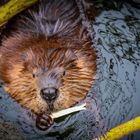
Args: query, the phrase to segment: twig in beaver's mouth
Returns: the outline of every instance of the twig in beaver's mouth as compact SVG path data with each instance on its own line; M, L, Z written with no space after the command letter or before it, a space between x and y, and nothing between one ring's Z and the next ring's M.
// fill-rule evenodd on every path
M72 113L75 112L83 110L86 110L86 103L85 103L83 104L82 104L78 106L73 107L66 109L56 112L54 112L50 115L53 119L61 117Z
M72 113L75 112L83 110L86 110L86 103L82 104L78 106L73 107L66 109L56 112L53 112L53 113L49 115L50 114L44 115L44 114L40 116L37 116L36 123L37 128L39 128L39 129L44 131L48 129L53 123L55 118L58 118Z

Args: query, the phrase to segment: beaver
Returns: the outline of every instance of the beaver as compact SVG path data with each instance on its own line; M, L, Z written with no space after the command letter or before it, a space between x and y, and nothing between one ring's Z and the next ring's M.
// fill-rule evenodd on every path
M29 10L17 20L15 25L14 23L14 30L12 30L10 35L4 38L0 47L0 78L4 83L4 88L7 93L16 101L23 107L29 109L37 115L37 125L40 129L44 130L48 128L53 122L49 116L51 112L71 107L85 98L94 81L96 72L96 55L95 50L92 46L91 38L86 31L83 26L82 21L78 7L75 0L53 0L44 1L46 0L41 0L36 7Z

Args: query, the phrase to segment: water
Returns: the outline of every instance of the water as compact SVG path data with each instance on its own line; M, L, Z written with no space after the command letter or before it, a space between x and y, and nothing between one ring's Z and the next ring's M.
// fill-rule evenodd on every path
M35 126L35 116L29 111L22 108L5 93L1 87L0 89L0 129L0 140L20 140L21 139L34 140L91 140L92 138L101 134L107 129L109 129L138 116L140 116L140 101L139 103L140 95L140 85L139 87L140 79L140 10L133 7L128 4L117 3L113 2L108 4L108 7L103 1L95 1L95 5L98 10L95 22L92 23L91 32L93 36L94 47L96 48L98 57L97 62L98 67L97 72L97 77L94 84L85 101L88 102L88 109L84 111L58 119L50 129L46 132L39 131ZM140 140L140 131L132 134L126 137L122 138L122 140ZM106 8L103 8L102 4L106 5Z

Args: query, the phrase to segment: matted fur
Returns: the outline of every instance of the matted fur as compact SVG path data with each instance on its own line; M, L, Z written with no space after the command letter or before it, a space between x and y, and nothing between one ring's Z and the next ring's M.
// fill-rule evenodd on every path
M38 9L36 11L29 11L29 17L22 17L17 23L16 32L12 32L14 33L6 39L3 39L2 44L0 48L0 79L4 80L5 86L4 84L5 89L18 103L27 108L31 110L37 114L41 114L48 111L48 105L46 101L42 98L40 94L40 90L46 85L53 81L54 86L58 89L59 93L58 98L54 101L53 106L53 110L59 110L70 107L85 98L88 92L92 85L95 78L96 68L96 59L95 50L91 46L91 41L86 32L81 32L83 29L79 15L78 9L74 0L51 0L46 4L44 0L40 2Z
M41 0L41 2L39 6L40 7L36 9L36 6L35 9L34 7L35 11L31 10L28 11L27 16L23 17L22 17L21 21L18 25L19 29L23 31L21 32L29 33L29 32L34 34L35 35L44 35L47 37L55 36L55 35L59 37L70 36L70 35L72 36L78 28L77 25L80 24L81 24L80 21L81 20L79 15L80 15L78 8L76 5L76 4L75 0L52 0L45 1L47 0Z

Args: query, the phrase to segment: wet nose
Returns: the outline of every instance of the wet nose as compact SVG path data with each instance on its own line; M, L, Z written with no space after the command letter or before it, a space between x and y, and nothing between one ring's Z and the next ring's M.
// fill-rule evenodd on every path
M56 88L48 87L50 88L45 88L41 90L41 94L42 98L46 100L47 102L51 102L55 100L57 98L58 94L58 90Z

